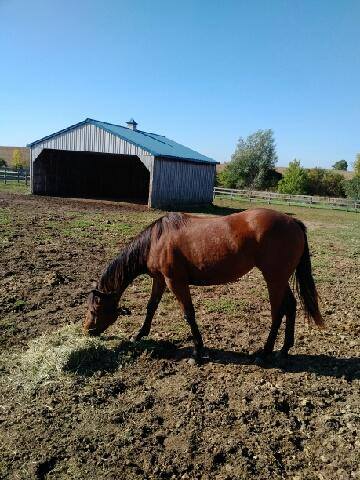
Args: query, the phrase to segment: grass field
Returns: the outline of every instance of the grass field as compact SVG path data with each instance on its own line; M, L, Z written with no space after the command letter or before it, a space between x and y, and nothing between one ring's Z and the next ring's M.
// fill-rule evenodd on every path
M199 367L189 362L192 343L190 333L171 294L166 293L157 312L150 337L134 345L128 341L142 323L151 286L149 278L141 275L126 291L121 303L131 309L133 315L121 318L100 339L85 338L80 330L90 284L127 241L162 213L142 206L115 202L48 198L11 193L0 188L0 450L0 478L19 479L146 479L337 479L360 479L358 430L360 426L359 388L360 316L359 270L360 264L360 215L355 213L284 206L272 207L302 219L308 227L314 274L321 297L321 307L327 326L322 332L306 324L299 309L297 321L296 343L287 366L278 364L275 359L265 368L254 364L251 354L263 345L270 326L269 308L266 287L260 273L254 270L238 282L224 286L191 288L199 322L211 361ZM218 199L215 204L201 213L228 214L256 205Z
M21 183L15 182L16 181L7 182L5 185L4 181L0 182L0 192L17 193L25 194L29 194L30 192L30 187L29 185L25 185L25 182Z

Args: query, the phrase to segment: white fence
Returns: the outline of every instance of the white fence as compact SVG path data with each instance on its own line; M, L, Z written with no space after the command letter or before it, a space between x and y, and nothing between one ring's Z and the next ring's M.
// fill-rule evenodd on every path
M312 207L321 206L319 207L336 208L350 210L354 210L360 213L360 201L344 198L336 198L305 195L294 195L282 194L274 192L250 190L243 190L231 189L220 187L214 187L214 197L225 196L231 199L239 199L246 200L250 202L261 201L269 203L282 203Z
M7 183L11 183L15 182L20 183L25 183L25 185L28 185L29 181L29 172L26 170L20 170L18 171L9 169L6 167L0 169L0 182L7 184Z

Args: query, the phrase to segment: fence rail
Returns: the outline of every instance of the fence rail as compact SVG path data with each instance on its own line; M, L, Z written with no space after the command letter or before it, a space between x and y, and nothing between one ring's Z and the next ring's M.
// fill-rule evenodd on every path
M258 200L266 202L269 204L279 202L290 204L297 204L312 207L320 206L330 208L336 208L349 210L350 209L360 213L360 201L353 200L345 198L336 198L305 195L290 195L273 192L249 190L241 190L218 187L214 187L214 198L217 196L226 196L232 199L237 197L251 202Z
M14 182L21 183L25 182L25 185L28 185L29 181L29 172L26 170L20 170L18 171L9 169L6 167L1 169L0 170L0 182L2 182L6 184L9 183Z

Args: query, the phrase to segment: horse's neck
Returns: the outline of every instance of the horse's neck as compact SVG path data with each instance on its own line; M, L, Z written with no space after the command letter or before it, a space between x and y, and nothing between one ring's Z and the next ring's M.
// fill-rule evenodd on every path
M143 260L135 262L136 255L129 255L128 251L124 251L112 262L111 262L102 276L100 282L100 289L107 293L116 293L120 296L132 282L138 276L146 272L146 262Z

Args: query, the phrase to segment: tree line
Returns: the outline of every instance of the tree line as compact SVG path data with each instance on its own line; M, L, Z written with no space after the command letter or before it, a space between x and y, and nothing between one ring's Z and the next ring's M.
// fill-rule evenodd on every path
M28 165L26 161L23 157L23 155L20 149L16 148L15 148L12 153L11 165L8 165L5 159L4 159L0 157L0 168L3 167L11 167L15 170L18 170L23 169L28 167Z
M227 188L265 190L269 190L287 194L295 194L315 195L333 197L348 197L354 199L360 199L360 152L356 157L354 164L354 177L347 181L338 170L346 171L348 167L346 160L340 160L333 165L332 170L317 167L309 169L302 168L299 160L295 159L291 162L283 174L276 171L275 166L278 159L273 131L269 130L259 130L245 138L240 137L235 151L231 158L231 160L217 176L217 184Z

